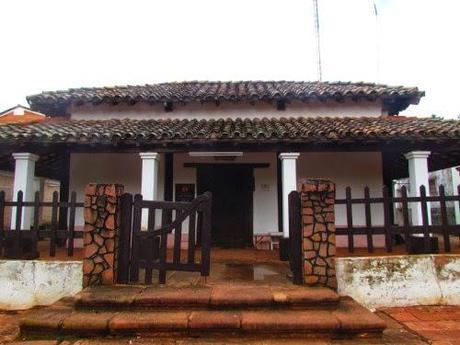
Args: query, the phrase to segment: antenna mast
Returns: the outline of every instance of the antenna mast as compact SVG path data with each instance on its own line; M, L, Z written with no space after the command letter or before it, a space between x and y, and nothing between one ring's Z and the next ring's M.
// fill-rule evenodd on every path
M380 76L380 38L379 21L378 14L377 5L375 0L372 1L375 18L375 39L376 45L375 43L376 64L376 82L379 82Z
M318 2L317 0L313 0L314 12L314 19L315 31L317 50L317 73L318 81L322 81L322 74L321 55L320 34L319 19Z

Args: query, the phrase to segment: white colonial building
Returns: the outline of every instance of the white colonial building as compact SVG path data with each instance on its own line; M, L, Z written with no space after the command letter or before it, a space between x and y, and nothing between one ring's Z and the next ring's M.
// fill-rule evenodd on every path
M4 168L16 171L15 189L28 191L35 174L61 180L61 197L67 199L70 191L76 191L81 201L85 185L91 182L123 184L127 193L142 193L144 199L163 200L184 200L208 190L213 193L213 244L230 247L251 246L256 234L281 232L288 237L287 196L302 178L325 178L337 183L337 197L343 197L347 186L351 186L353 196L362 196L365 185L369 187L372 195L381 195L383 185L390 185L393 179L408 177L415 190L422 184L428 185L428 171L453 166L460 162L458 154L460 130L458 122L399 116L398 113L412 104L417 104L424 93L415 88L397 87L367 83L277 82L250 81L246 82L191 82L100 88L84 88L42 93L28 97L31 108L46 114L52 118L37 124L0 126L0 141ZM383 222L382 209L372 207L372 221L376 224ZM345 208L336 207L336 225L345 224ZM355 223L364 222L364 209L356 206L353 210ZM414 209L413 223L420 221ZM84 217L77 216L81 225Z

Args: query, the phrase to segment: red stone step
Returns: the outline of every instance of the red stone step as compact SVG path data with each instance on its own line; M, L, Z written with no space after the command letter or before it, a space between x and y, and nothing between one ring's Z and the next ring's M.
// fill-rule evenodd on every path
M34 333L44 333L54 335L83 336L92 335L105 335L126 336L139 335L148 336L167 333L193 334L208 334L212 333L221 334L230 331L237 334L287 334L292 331L298 334L314 334L337 335L345 334L355 335L365 333L381 333L385 327L384 321L349 298L340 302L335 310L288 310L284 309L260 310L181 310L149 311L114 311L110 312L80 311L62 308L52 308L37 310L28 313L21 321L21 329L23 334Z
M76 305L77 309L112 309L123 310L144 309L155 310L193 308L198 309L212 309L285 308L293 309L300 308L335 308L340 298L333 290L325 288L310 288L291 285L268 286L264 285L232 284L230 285L219 285L181 288L161 287L135 287L131 286L101 287L86 289L77 298Z

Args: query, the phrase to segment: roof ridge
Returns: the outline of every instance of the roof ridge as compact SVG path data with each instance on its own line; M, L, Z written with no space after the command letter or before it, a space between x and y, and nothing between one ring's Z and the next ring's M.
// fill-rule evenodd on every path
M23 108L23 109L31 111L30 107L24 106L18 103L17 105L6 109L2 111L0 111L0 116L17 108Z
M456 119L435 119L430 117L404 116L400 115L396 116L329 116L317 115L313 116L309 115L310 116L288 116L278 117L272 116L246 117L242 116L234 117L218 117L210 119L208 118L149 118L134 118L126 117L122 118L100 119L71 119L56 117L48 117L42 121L43 124L50 123L66 124L77 123L153 123L170 122L174 121L179 122L201 121L206 122L212 121L214 122L221 121L228 122L245 121L254 122L266 120L272 122L299 121L305 121L312 122L320 120L323 122L328 121L336 121L347 122L352 121L356 122L365 121L384 121L393 122L416 121L423 122L427 121L432 122L456 122L460 124L460 120Z
M363 81L355 81L347 80L349 81L333 80L324 81L292 80L284 79L276 80L272 79L264 80L260 79L254 80L204 80L197 79L193 80L187 80L166 82L168 81L154 83L134 84L120 84L97 86L90 86L72 87L55 90L46 90L26 97L32 97L43 94L52 93L59 93L80 90L91 90L106 89L147 87L158 86L174 85L199 84L203 85L208 84L236 84L261 83L265 84L276 83L284 84L289 83L294 84L317 85L323 84L332 86L336 85L347 86L345 85L382 87L393 88L418 89L416 86L409 86L388 84Z

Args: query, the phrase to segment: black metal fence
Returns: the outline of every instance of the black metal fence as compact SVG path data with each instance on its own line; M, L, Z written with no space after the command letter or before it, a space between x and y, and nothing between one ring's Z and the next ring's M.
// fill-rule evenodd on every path
M75 229L75 220L76 210L84 207L83 203L76 203L76 192L72 192L70 201L58 201L58 192L54 192L52 196L52 201L41 201L40 193L36 192L34 196L34 201L23 201L23 191L18 191L16 201L5 201L5 191L0 191L0 256L15 259L30 259L39 257L38 243L41 242L48 246L50 256L55 257L57 247L66 247L67 256L72 257L74 254L74 240L83 237L83 231ZM46 226L40 225L39 211L47 208L51 210L51 222ZM28 207L33 209L30 229L22 229L23 221L23 214ZM15 208L14 221L14 227L7 226L6 218L7 212L11 212ZM69 215L64 223L59 221L59 213Z

